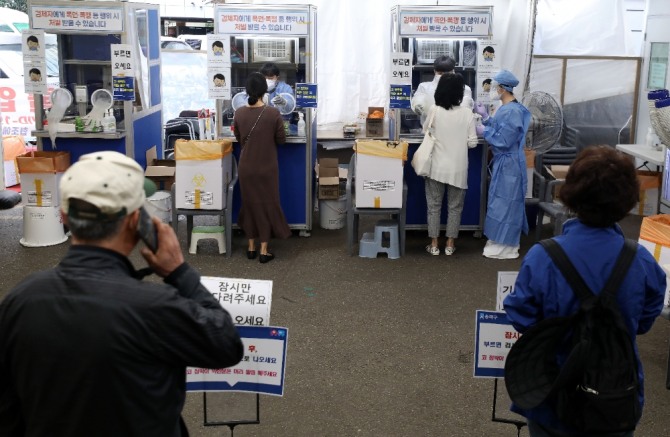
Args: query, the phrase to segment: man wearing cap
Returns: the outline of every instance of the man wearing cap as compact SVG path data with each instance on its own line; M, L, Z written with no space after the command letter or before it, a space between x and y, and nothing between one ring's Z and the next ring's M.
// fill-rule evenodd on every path
M525 199L527 179L524 149L525 140L532 114L513 96L513 88L519 84L518 79L509 71L503 70L494 76L490 90L491 100L502 100L502 105L493 116L489 117L485 106L478 102L474 110L481 115L483 125L477 127L478 134L483 136L488 143L493 154L491 179L489 187L487 209L484 227L484 234L488 239L483 252L484 257L499 259L517 259L521 232L528 233L528 226L525 213Z
M439 81L443 74L454 74L454 70L456 63L452 57L446 56L440 56L434 60L434 79L429 82L424 82L420 83L414 95L411 100L411 108L416 114L420 116L422 126L425 122L427 112L435 103L434 95ZM461 106L466 106L472 108L474 103L472 97L472 93L471 89L468 85L464 85L464 97Z
M119 153L107 151L85 155L64 173L60 185L62 216L72 235L72 245L63 259L52 269L31 275L14 288L0 305L0 436L40 435L79 436L185 436L188 432L180 415L185 399L185 367L221 368L236 365L243 357L243 345L229 314L201 284L199 274L185 262L176 235L170 226L154 218L158 245L155 253L145 247L139 251L150 267L165 283L143 282L127 258L140 240L137 233L140 210L146 199L144 171L135 161Z

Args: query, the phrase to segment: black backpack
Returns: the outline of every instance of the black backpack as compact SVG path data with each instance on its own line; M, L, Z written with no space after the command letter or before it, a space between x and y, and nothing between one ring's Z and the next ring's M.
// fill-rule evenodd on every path
M637 252L637 242L626 239L611 275L601 293L597 296L592 293L560 246L553 239L540 241L581 302L579 310L571 316L546 319L531 327L511 348L505 363L505 383L511 399L522 409L532 409L547 400L563 423L579 431L589 434L624 432L634 430L641 414L638 396L638 366L633 343L622 317L616 299L616 294ZM556 356L560 352L568 356L563 364L557 363Z

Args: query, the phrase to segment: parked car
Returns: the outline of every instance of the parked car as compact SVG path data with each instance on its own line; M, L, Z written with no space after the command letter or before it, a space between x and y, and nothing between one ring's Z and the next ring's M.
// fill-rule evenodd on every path
M163 36L161 38L161 49L168 50L193 50L191 46L185 42L176 38Z

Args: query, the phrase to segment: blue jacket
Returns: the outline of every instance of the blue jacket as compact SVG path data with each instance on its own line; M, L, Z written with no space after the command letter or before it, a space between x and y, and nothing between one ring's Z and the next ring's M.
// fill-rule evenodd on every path
M522 263L513 292L504 299L504 307L509 319L516 329L522 333L542 319L574 314L580 305L578 299L544 249L539 245L535 245L529 251ZM623 318L633 340L639 365L639 397L641 407L644 401L643 390L643 372L635 340L636 335L647 333L662 309L667 276L648 251L643 246L638 246L638 252L617 294L617 298ZM610 275L617 258L623 246L624 236L618 225L606 228L587 227L575 218L564 225L563 234L555 238L566 253L590 289L595 293L600 293ZM532 410L522 410L513 405L512 410L549 428L565 429L548 405L544 403Z
M530 112L520 103L513 101L500 107L485 123L484 137L488 143L493 154L491 179L489 187L487 209L484 227L484 233L488 239L500 244L511 246L519 246L521 232L528 233L528 226L525 213L525 196L527 181L525 156L524 151L525 137L528 130L531 117Z

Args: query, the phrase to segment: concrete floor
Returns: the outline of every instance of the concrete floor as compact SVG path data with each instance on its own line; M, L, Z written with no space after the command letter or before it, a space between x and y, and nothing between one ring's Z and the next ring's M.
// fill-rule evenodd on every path
M278 259L266 265L245 259L246 241L240 233L235 233L232 259L219 255L214 244L204 241L197 255L184 255L203 275L274 280L271 324L290 328L284 397L262 396L260 400L260 424L235 427L234 436L517 436L516 426L492 421L494 379L473 379L475 309L495 309L497 272L518 270L521 260L489 260L480 256L485 241L474 237L472 232L463 232L453 256L432 257L424 253L425 231L408 232L406 256L396 260L349 257L346 247L346 230L322 230L316 214L311 238L297 237L271 243ZM636 436L664 436L670 433L670 391L665 389L670 321L659 319L650 333L637 339L646 373L647 404ZM0 298L27 273L55 265L67 249L68 243L50 247L24 248L18 243L22 233L22 208L0 212L0 258L3 273L0 277ZM208 394L208 421L255 418L255 394ZM188 394L184 415L192 436L231 436L229 428L203 426L203 396L199 393ZM641 219L632 215L622 222L626 235L637 239ZM521 419L507 411L509 402L502 391L495 414L502 419ZM523 237L522 253L530 247L533 238ZM136 252L131 258L139 269L144 263ZM180 226L179 237L185 247L185 225ZM547 237L551 231L548 224L543 231ZM527 436L525 427L520 435Z

